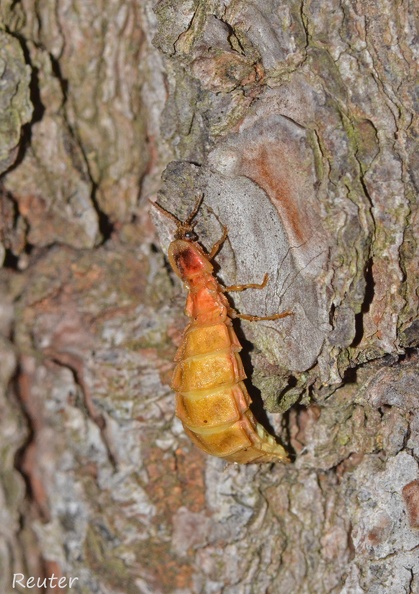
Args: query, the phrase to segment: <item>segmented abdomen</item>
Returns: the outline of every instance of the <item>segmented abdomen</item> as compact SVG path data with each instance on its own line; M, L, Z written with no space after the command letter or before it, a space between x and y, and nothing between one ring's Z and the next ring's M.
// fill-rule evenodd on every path
M190 291L187 304L187 313L194 319L186 329L176 357L177 365L173 374L172 387L176 393L176 413L184 425L185 431L196 445L209 454L240 463L281 461L287 462L288 458L285 451L265 429L258 423L249 408L251 401L243 381L246 377L239 353L241 346L233 329L231 320L227 315L227 303L216 280L209 273L202 273L195 285L190 278L188 284Z

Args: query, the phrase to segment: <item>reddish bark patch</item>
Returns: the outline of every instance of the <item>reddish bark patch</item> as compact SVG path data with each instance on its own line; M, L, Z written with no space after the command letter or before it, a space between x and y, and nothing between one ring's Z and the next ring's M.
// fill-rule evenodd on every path
M178 512L179 508L185 508L190 511L196 513L203 511L205 517L205 499L204 466L203 456L195 447L186 453L179 448L172 456L162 456L162 450L156 447L147 449L144 458L149 479L145 489L150 499L156 507L155 524L158 530L163 526L173 530L173 520ZM163 592L172 592L173 588L190 589L192 585L193 566L187 562L179 562L179 556L177 551L173 549L171 544L157 544L147 541L146 549L141 552L141 561L153 576L154 583L158 585Z
M307 443L310 441L310 436L321 415L321 408L316 405L312 405L306 408L296 409L291 409L290 416L290 430L291 444L294 450L298 453L302 451Z
M247 58L240 55L234 52L218 52L214 55L209 57L201 57L194 61L192 65L193 73L200 80L203 87L211 90L214 92L228 92L233 90L238 87L244 87L246 90L260 84L264 76L264 70L262 64L249 62Z
M361 463L364 457L364 453L352 453L336 467L336 473L339 479L342 479L343 475L348 472L353 472L356 467Z
M146 490L151 500L157 507L157 514L171 522L171 518L179 507L184 506L195 513L205 508L205 497L204 464L203 456L196 448L192 448L187 453L178 447L173 456L163 457L161 448L149 448L145 454L144 459L147 463L147 472L149 480Z
M406 505L407 512L409 524L411 528L419 528L419 480L417 479L405 485L402 491L402 495Z
M146 545L139 547L136 552L143 568L147 575L147 584L152 587L154 591L169 594L179 589L183 591L192 591L192 576L195 571L193 566L186 561L182 562L172 554L169 543L154 542L148 539Z
M63 577L63 573L60 565L55 561L49 560L45 560L45 577L49 578L53 577L57 578L52 581L52 586L47 586L46 590L46 594L54 594L57 590L61 588L61 586L57 587L59 579Z
M288 169L286 176L278 172L278 163L286 164L290 157L284 154L283 150L273 143L266 144L264 137L264 143L252 147L251 154L243 154L242 173L256 182L266 192L280 212L282 220L285 226L301 244L308 238L306 231L311 229L310 222L303 211L298 206L298 198L295 193L292 181L292 170ZM294 155L297 163L298 156Z
M388 515L383 513L380 516L375 526L367 533L367 539L372 546L376 546L386 541L388 538L392 530L392 521Z
M18 463L20 469L26 478L31 492L31 497L36 509L42 519L45 523L51 520L49 505L49 500L41 468L39 462L42 455L42 445L39 439L39 436L45 424L44 413L42 403L33 395L32 388L35 373L34 360L26 355L21 358L21 372L18 379L18 384L19 388L18 392L21 402L26 414L31 428L32 434L31 440L21 454L22 458Z

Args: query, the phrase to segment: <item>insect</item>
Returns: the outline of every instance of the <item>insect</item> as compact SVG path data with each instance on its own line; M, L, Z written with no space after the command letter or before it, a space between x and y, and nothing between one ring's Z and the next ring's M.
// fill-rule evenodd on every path
M233 328L231 317L238 317L252 321L280 319L293 313L285 312L263 317L237 313L230 306L224 292L239 291L251 288L260 289L265 288L268 278L266 273L262 283L223 287L215 278L211 262L227 237L227 227L223 228L223 235L207 254L198 242L193 221L202 202L202 195L197 201L189 217L183 222L157 203L152 203L157 209L176 224L177 230L168 250L169 263L188 291L185 313L191 320L184 332L181 344L175 356L176 366L173 375L171 386L176 393L176 414L183 424L185 432L198 447L207 453L229 461L241 463L288 462L288 457L285 451L256 419L250 409L251 400L243 380L246 376L239 353L242 348Z

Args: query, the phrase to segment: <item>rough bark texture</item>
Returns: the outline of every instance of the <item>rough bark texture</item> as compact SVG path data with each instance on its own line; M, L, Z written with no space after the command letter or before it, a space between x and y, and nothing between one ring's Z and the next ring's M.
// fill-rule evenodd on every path
M12 575L78 577L70 591L121 594L265 594L419 594L419 502L418 299L417 120L414 109L415 39L413 2L295 2L291 0L160 0L85 0L3 0L0 7L0 149L1 197L0 404L1 500L0 592L28 591L12 584ZM272 322L239 325L246 368L252 374L253 396L263 400L272 426L296 458L292 465L234 466L206 456L189 444L176 417L170 388L171 362L184 325L182 288L166 267L163 254L174 232L170 222L152 212L160 244L149 216L149 202L160 189L159 202L180 218L186 217L199 191L206 194L195 227L204 246L209 247L227 224L229 236L218 257L219 277L227 284L257 282L269 271L270 281L265 291L248 291L233 298L241 312L263 315L292 308L294 317Z

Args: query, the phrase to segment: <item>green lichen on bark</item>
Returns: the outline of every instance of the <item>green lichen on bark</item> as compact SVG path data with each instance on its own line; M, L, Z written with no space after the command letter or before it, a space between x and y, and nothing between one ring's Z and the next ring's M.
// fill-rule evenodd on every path
M7 170L14 162L17 156L23 126L30 121L32 114L32 105L30 99L30 82L31 74L29 66L25 62L24 55L18 40L0 29L0 78L1 82L0 91L0 174Z

